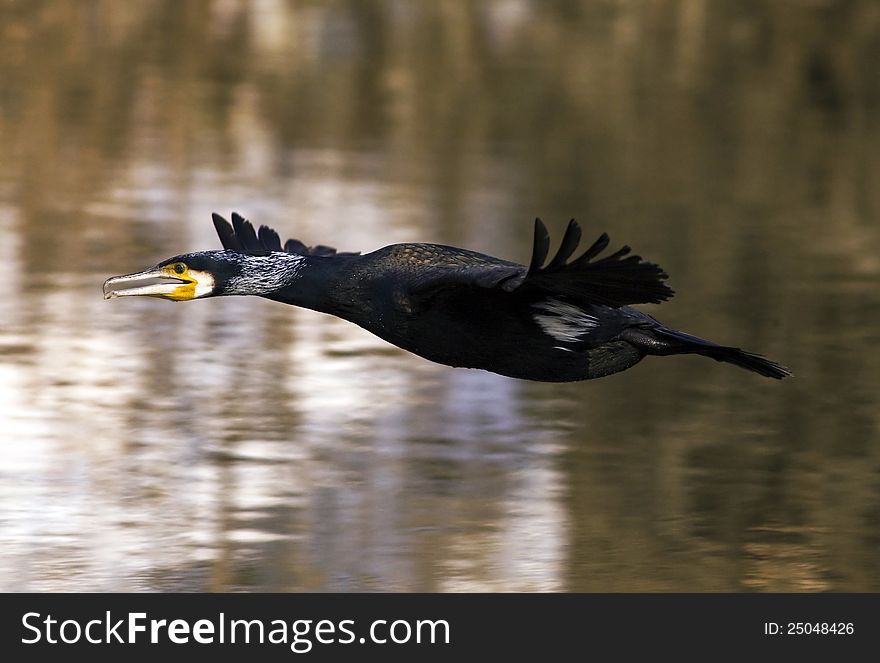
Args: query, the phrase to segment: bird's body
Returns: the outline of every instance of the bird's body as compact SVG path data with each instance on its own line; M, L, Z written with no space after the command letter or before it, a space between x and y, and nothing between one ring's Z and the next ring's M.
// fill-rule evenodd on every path
M234 214L232 226L216 214L213 219L225 249L188 254L172 258L145 272L107 280L104 296L151 295L180 300L220 295L252 294L338 316L354 323L394 345L441 364L487 370L515 378L554 382L575 381L605 376L633 366L645 356L694 353L729 362L772 378L790 376L789 370L760 356L668 329L651 316L632 308L631 304L663 301L672 295L661 268L630 255L628 247L599 259L609 240L604 234L580 256L571 260L580 239L580 228L571 221L556 255L548 264L549 237L541 221L536 221L533 257L528 266L456 247L419 243L390 245L368 254L337 253L328 247L309 248L293 239L282 246L277 233L263 226L257 233L249 222ZM146 279L174 281L119 290L112 287Z
M650 319L632 308L612 309L599 305L576 308L552 297L536 299L483 287L428 288L427 292L414 294L409 286L419 281L421 267L456 270L471 266L520 270L525 267L477 253L440 245L422 244L402 244L388 247L354 260L340 270L344 276L338 281L333 294L322 301L332 303L329 309L314 307L355 323L390 343L429 360L450 366L483 369L511 377L544 381L568 381L596 377L607 372L612 364L625 368L635 363L624 347L610 363L608 342L622 329L624 320ZM595 335L589 344L582 343L577 334L590 331ZM593 356L602 357L601 367L594 365ZM295 293L291 300L278 298L289 303L297 303Z

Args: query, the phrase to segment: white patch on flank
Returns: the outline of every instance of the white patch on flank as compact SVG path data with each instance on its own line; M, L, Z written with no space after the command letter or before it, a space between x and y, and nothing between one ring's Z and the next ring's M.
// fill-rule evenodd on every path
M533 318L543 331L558 341L574 343L579 341L598 325L598 319L586 313L583 309L560 300L551 298L533 305L533 307L547 313L534 313Z
M297 279L304 260L304 256L278 252L274 252L264 256L245 256L245 262L241 275L231 280L228 286L228 294L268 294L288 285Z

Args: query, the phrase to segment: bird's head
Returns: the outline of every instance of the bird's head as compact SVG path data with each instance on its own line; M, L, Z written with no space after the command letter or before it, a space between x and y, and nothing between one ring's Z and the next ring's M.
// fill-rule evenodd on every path
M105 299L127 296L147 296L158 297L175 301L184 301L226 294L231 281L241 274L242 260L245 256L229 251L205 251L179 255L165 260L153 267L140 272L110 278L105 281L103 288Z
M265 255L249 255L230 250L216 250L184 254L170 258L144 271L107 279L103 285L104 299L127 296L151 296L177 301L184 301L222 295L270 295L280 289L290 285L298 279L303 256L277 252L272 252Z

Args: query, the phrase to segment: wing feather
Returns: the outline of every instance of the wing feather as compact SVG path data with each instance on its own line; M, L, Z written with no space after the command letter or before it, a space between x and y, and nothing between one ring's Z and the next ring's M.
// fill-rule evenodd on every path
M232 226L220 215L213 213L212 217L215 228L221 241L222 246L226 249L236 251L242 251L242 246L236 235Z
M251 255L266 255L272 252L284 252L301 255L329 257L336 256L353 256L359 253L347 252L338 252L335 248L323 245L318 245L311 247L296 239L289 239L282 245L279 235L275 230L262 224L257 232L250 222L234 211L231 216L231 224L223 217L215 213L211 216L223 248Z
M568 258L573 254L581 236L579 225L573 219L569 224L556 256L545 266L533 262L523 279L510 281L503 287L509 291L526 291L532 289L567 297L573 301L617 307L641 303L658 303L670 298L675 292L664 283L668 275L658 265L645 261L639 255L629 255L632 251L627 245L602 258L596 259L607 247L610 241L608 235L604 233L579 257L569 262ZM534 257L539 251L533 250Z
M580 241L582 233L579 224L572 218L567 227L559 248L555 256L550 263L545 269L550 270L561 268L575 251Z
M528 267L488 256L446 247L446 251L455 251L460 256L471 256L459 264L421 264L419 276L410 291L416 297L431 298L439 289L460 288L496 288L508 293L517 293L532 299L548 296L561 297L575 304L593 305L598 304L615 307L641 303L660 303L675 294L664 282L668 276L659 266L631 253L630 246L624 246L604 257L598 258L611 241L605 232L581 255L571 261L582 237L581 228L574 219L570 221L555 256L545 265L549 253L550 241L549 233L541 220L536 218L531 260Z
M549 233L540 218L535 219L533 248L528 270L529 275L536 272L544 263L549 252L550 242Z
M283 250L279 235L275 230L264 225L261 225L257 234L260 244L267 249L274 252L282 252Z

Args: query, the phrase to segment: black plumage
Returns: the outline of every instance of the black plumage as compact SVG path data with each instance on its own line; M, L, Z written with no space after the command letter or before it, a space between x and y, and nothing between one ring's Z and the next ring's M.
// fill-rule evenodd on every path
M168 259L147 272L108 280L105 286L106 297L145 294L180 300L230 294L251 294L336 315L359 325L391 343L423 357L447 365L484 369L512 377L544 381L572 381L601 377L629 368L647 355L698 354L778 379L791 375L787 368L758 355L669 329L654 318L629 306L633 304L664 302L674 294L665 282L667 275L660 267L633 254L627 245L602 257L611 240L604 233L580 255L575 257L582 233L576 221L571 220L556 252L550 260L550 237L543 223L536 218L532 255L528 266L460 248L426 243L394 244L366 254L340 252L323 245L309 247L295 239L282 243L276 231L262 225L258 230L236 213L231 224L215 213L212 220L225 250L187 254ZM111 290L107 288L142 277L155 276L182 282L153 289Z

